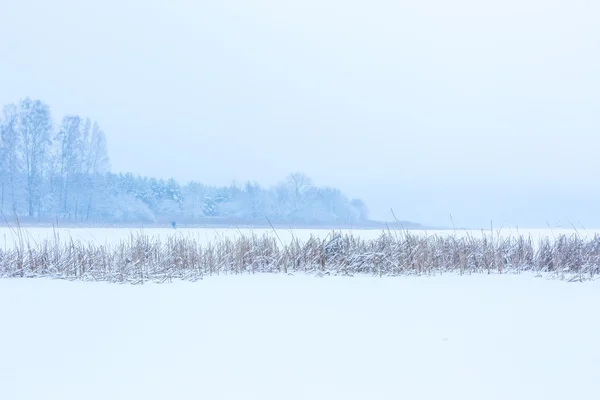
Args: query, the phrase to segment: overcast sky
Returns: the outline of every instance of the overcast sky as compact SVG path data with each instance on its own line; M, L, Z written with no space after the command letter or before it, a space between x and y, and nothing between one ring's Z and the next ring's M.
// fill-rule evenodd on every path
M507 224L528 227L574 223L600 228L600 3L596 0L454 0L385 1L319 0L189 1L117 0L91 1L75 0L0 0L0 103L6 104L27 96L41 99L51 106L55 120L74 113L96 119L107 134L113 170L217 184L254 180L269 186L291 171L303 171L318 184L337 186L350 196L365 199L374 218L391 219L390 207L398 217L431 225L450 225L450 213L457 225L472 227Z

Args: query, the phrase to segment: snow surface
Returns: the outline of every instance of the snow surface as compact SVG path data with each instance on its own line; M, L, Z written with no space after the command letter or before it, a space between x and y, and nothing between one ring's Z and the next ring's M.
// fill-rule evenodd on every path
M227 237L232 238L254 234L261 236L267 234L285 242L291 241L294 237L306 242L312 235L322 238L331 235L332 231L356 235L366 239L375 239L385 231L377 229L346 229L342 230L320 229L277 229L276 233L271 229L201 228L178 229L166 228L78 228L61 228L27 227L20 230L24 240L34 243L47 239L53 241L56 237L61 241L75 241L92 242L98 245L111 244L117 244L121 241L130 239L132 235L137 235L141 233L163 240L170 236L176 235L194 239L200 243L206 243ZM600 230L550 229L514 229L505 228L492 231L468 230L409 230L412 235L454 235L459 238L468 235L475 237L482 237L482 235L505 236L531 235L534 240L545 237L554 237L560 234L577 234L583 237L591 237L595 234L600 234ZM20 240L14 228L3 226L0 230L0 248L11 248Z
M32 279L0 280L0 399L103 399L312 399L528 399L600 399L600 323L597 316L600 303L600 281L575 284L545 280L526 274L384 278L346 278L269 275L212 277L199 282L136 286Z

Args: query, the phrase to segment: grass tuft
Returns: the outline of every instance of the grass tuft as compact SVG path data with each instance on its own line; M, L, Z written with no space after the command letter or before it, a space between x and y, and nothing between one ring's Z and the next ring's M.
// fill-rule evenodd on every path
M37 243L18 227L12 233L17 239L13 248L0 249L0 277L50 277L62 279L100 281L140 284L148 282L170 282L174 280L197 280L207 276L229 274L283 273L288 274L301 273L318 276L330 275L345 276L366 275L377 276L434 275L447 273L470 274L503 274L530 271L547 278L574 281L594 280L600 272L600 236L585 238L578 234L557 236L533 241L531 237L473 236L425 236L403 231L384 231L377 239L365 240L356 235L333 232L325 238L311 237L304 242L295 237L286 243L271 235L242 235L234 238L220 237L207 244L201 244L196 238L174 235L163 240L146 234L142 231L115 245L100 245L75 239L63 240L57 233L51 238Z

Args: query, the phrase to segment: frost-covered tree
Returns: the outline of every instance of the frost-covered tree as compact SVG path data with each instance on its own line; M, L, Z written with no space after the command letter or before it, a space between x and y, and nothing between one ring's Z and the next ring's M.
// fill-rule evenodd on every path
M79 178L82 172L82 157L84 142L82 136L82 122L80 116L65 116L62 121L59 132L56 137L59 149L58 159L60 179L60 194L59 199L61 212L65 215L70 215L73 208L74 201L70 202L71 198L77 195L73 192L79 190Z
M109 171L109 162L105 135L97 123L92 124L89 118L84 120L78 115L64 117L56 137L58 176L60 183L59 207L62 215L67 218L81 220L88 220L92 214L92 209L98 186L102 176Z
M110 162L108 154L106 137L104 133L100 128L97 122L94 122L91 135L88 143L88 137L84 134L84 139L87 145L84 161L85 161L86 174L93 175L104 174L108 172L110 168Z
M182 187L182 195L183 199L182 204L182 208L184 216L192 221L195 221L205 216L204 209L205 200L207 192L207 188L200 183L192 181Z
M44 168L48 160L49 149L51 144L52 123L50 115L50 108L39 100L33 100L26 98L19 103L16 125L16 129L21 140L23 160L26 177L27 209L28 216L33 217L38 210L41 204L43 177L44 179Z
M338 189L317 187L310 178L301 173L292 173L274 187L263 187L254 182L243 185L213 186L192 182L182 186L176 181L137 176L129 173L111 174L106 136L97 123L77 115L68 115L61 119L54 130L49 107L41 101L25 98L18 103L5 106L0 114L0 211L8 214L49 219L57 218L81 221L140 222L162 221L175 219L193 222L217 221L230 223L254 221L264 223L266 219L282 223L318 223L358 221L367 219L366 206L359 200L349 201Z
M103 177L110 169L110 163L108 154L106 138L104 133L96 122L93 125L91 136L87 134L87 128L89 125L89 119L85 125L83 138L85 145L83 156L83 170L86 183L87 195L85 215L85 219L89 221L92 212L94 201L97 196L98 190L104 182Z
M8 203L11 211L14 215L18 213L18 198L22 185L19 181L21 174L23 165L20 150L20 138L17 131L18 108L15 104L11 104L4 107L0 120L0 192L0 208L3 212Z
M358 222L359 221L367 221L369 217L369 213L368 208L364 201L363 201L359 199L352 199L350 203L357 215Z
M267 205L267 193L256 183L247 182L244 188L241 204L244 216L252 220L263 219L267 216L268 212Z
M183 198L180 185L172 178L166 181L159 181L156 203L154 209L158 215L163 215L172 218L181 215L182 209Z
M281 220L302 222L307 220L307 212L311 206L311 195L314 189L314 185L311 179L302 173L293 173L288 175L285 181L278 184L274 190L276 199L276 218Z

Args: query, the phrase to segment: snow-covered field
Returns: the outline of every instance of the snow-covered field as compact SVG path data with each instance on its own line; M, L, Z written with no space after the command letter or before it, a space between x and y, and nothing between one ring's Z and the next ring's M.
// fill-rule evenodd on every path
M22 238L32 243L39 242L45 239L54 240L58 238L62 241L70 240L88 242L92 242L98 245L111 244L116 244L123 240L128 240L133 235L143 233L149 236L164 239L170 236L176 235L194 239L200 243L205 243L227 237L232 238L252 234L277 236L279 240L287 242L295 238L304 241L309 239L311 235L324 238L331 234L333 230L321 229L276 229L277 234L271 229L199 228L186 229L152 228L137 229L127 228L49 228L27 227L21 229ZM591 237L595 234L600 234L600 230L579 230L562 228L550 229L527 229L503 228L492 231L470 230L410 230L410 234L421 235L455 235L460 238L469 235L473 237L482 237L482 235L507 236L530 235L535 240L544 237L553 237L562 234L577 234L583 237ZM19 235L15 234L16 230L5 226L0 226L0 248L8 248L18 243ZM349 229L339 230L335 232L348 233L367 239L377 238L384 231L376 229Z
M30 279L0 280L0 400L75 399L262 399L461 399L545 399L600 399L600 324L597 315L600 304L600 281L575 284L548 280L525 274L386 278L322 278L276 275L211 277L199 282L137 286Z

